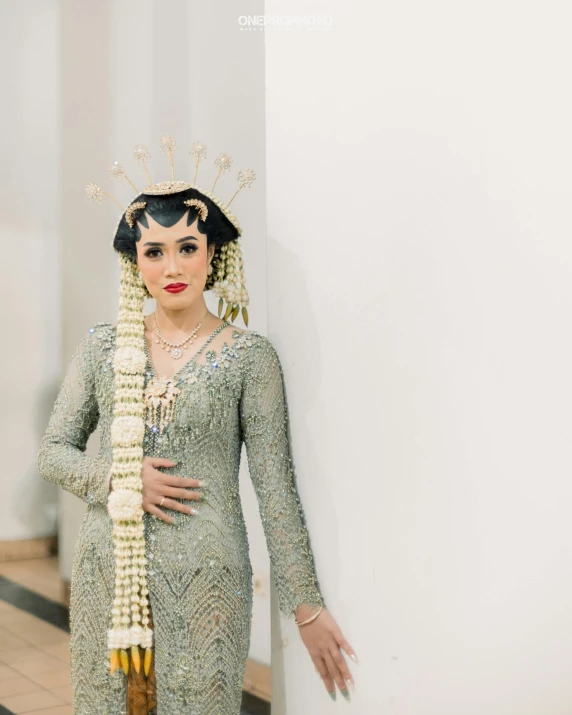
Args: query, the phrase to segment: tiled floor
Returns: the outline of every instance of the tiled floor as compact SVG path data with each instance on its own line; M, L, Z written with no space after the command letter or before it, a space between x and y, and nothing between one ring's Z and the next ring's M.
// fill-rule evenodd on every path
M60 601L61 589L58 568L57 557L43 559L30 559L25 561L0 563L0 715L31 713L35 715L73 715L70 678L69 641L69 624L68 611ZM245 695L243 715L270 715L270 709L267 704Z
M71 700L71 686L69 680L69 633L42 620L4 601L0 601L0 704L10 713L24 713L33 712L37 715L72 715Z

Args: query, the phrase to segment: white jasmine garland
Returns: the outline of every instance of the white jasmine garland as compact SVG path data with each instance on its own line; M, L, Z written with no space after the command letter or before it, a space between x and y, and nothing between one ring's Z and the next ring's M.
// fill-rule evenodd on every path
M112 627L108 632L108 647L112 652L138 645L150 650L153 645L153 631L148 627L149 615L142 500L141 467L143 458L144 418L144 372L146 361L144 349L144 319L143 308L145 291L137 265L126 255L118 253L121 270L120 302L116 335L116 348L113 363L115 377L114 416L111 427L113 462L111 469L112 490L108 497L108 512L114 524L113 529L115 564L115 592L112 611Z
M131 489L122 488L113 491L109 494L108 501L108 512L114 521L123 521L139 519L142 515L142 493Z
M130 446L132 443L143 439L144 433L144 420L139 417L126 415L113 418L111 426L111 432L112 442L114 446Z
M143 350L132 347L125 347L116 351L113 360L113 366L115 371L119 371L121 373L133 374L142 373L144 369L146 361L146 356Z
M219 260L215 271L212 289L216 296L228 303L227 312L228 316L230 306L238 306L239 304L245 308L249 305L249 298L245 283L243 264L242 248L238 240L227 242L221 246Z

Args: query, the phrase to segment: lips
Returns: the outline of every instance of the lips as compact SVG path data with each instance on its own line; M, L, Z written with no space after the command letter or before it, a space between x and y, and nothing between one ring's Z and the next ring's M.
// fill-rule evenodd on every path
M181 283L174 283L172 284L167 285L169 286L165 286L165 290L172 293L177 293L182 291L187 288L187 284Z

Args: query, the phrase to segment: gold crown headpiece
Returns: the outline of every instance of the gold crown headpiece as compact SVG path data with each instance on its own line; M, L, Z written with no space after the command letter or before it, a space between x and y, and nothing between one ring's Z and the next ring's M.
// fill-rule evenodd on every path
M176 144L173 136L162 136L160 144L160 151L166 154L171 166L171 180L153 184L148 171L150 152L142 143L134 147L134 156L141 165L149 183L145 189L139 191L128 176L120 163L114 162L109 168L110 175L121 184L126 180L136 193L138 200L142 195L162 195L178 193L192 188L207 197L217 206L235 228L239 237L243 234L237 217L230 211L229 206L240 191L251 186L257 175L251 168L238 171L238 187L226 204L212 193L221 175L230 170L233 160L227 153L220 153L214 161L217 172L210 190L199 187L196 183L200 161L206 158L206 146L201 142L194 142L189 152L194 158L194 174L192 182L175 179L173 152ZM248 296L244 282L242 254L241 249L236 240L218 247L212 262L215 268L207 281L205 289L211 288L219 298L218 313L221 317L224 301L228 303L224 316L225 320L229 318L234 321L241 307L244 322L248 327ZM88 196L93 202L101 203L104 194L117 204L123 213L117 227L124 215L129 227L134 227L137 212L143 210L148 202L142 200L132 201L126 208L111 194L103 190L97 184L91 183L84 187ZM208 213L208 206L199 199L194 198L184 201L185 205L197 207L201 220L206 220Z

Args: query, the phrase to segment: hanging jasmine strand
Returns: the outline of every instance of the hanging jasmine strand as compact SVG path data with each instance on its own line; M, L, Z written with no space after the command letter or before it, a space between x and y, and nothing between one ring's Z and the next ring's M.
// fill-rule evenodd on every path
M110 668L112 674L118 667L129 673L129 653L137 673L141 667L140 646L144 649L144 673L148 675L152 659L153 631L149 626L149 614L142 501L141 465L143 456L142 443L144 431L142 392L145 368L143 307L144 301L144 288L138 269L126 255L119 254L121 273L119 311L116 340L117 345L113 360L115 379L115 397L111 435L113 450L113 463L111 469L112 490L108 497L108 512L113 522L115 566L115 592L112 610L112 628L107 632Z

